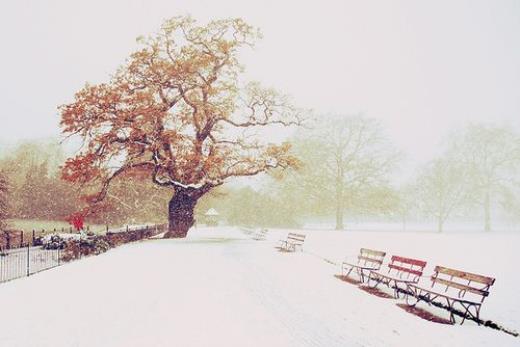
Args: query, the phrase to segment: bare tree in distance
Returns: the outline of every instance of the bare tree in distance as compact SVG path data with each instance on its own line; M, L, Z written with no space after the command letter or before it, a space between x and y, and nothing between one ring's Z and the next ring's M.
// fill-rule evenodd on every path
M442 232L446 221L455 212L460 209L471 200L471 191L467 175L468 171L466 167L459 161L448 157L444 157L435 159L423 167L419 173L415 185L415 192L417 205L421 212L427 216L432 217L437 221L437 231Z
M395 151L385 136L382 126L376 120L362 116L353 116L347 117L336 116L320 121L310 133L301 134L302 138L295 147L296 152L302 161L302 168L296 173L292 173L295 177L294 183L299 185L301 194L309 199L316 201L323 207L330 206L334 209L336 230L344 230L344 214L348 207L356 204L363 204L361 200L368 198L367 191L372 188L379 193L385 189L375 189L382 185L387 185L390 173L400 158L399 152ZM372 194L370 198L370 206L378 206L378 194Z
M241 48L252 46L260 35L257 30L240 19L215 20L200 26L191 17L176 17L166 21L155 35L139 39L142 47L132 54L125 65L121 67L109 82L96 85L87 85L75 95L75 101L60 108L64 133L68 136L78 135L83 141L82 151L67 161L63 169L63 178L78 183L95 192L88 199L92 209L103 201L113 180L130 171L151 179L156 185L170 189L173 194L168 206L169 230L164 237L185 237L189 229L194 223L193 211L198 200L212 189L237 176L251 176L277 168L290 168L298 165L298 160L290 154L290 143L270 143L255 135L259 129L276 129L302 124L303 113L294 107L286 96L272 89L267 89L254 82L243 86L239 85L239 77L243 69L237 60Z
M466 166L466 179L472 184L471 188L479 205L483 207L484 221L484 231L491 231L491 208L498 195L507 189L520 168L520 136L510 127L480 124L467 126L463 131L453 134L448 151L461 163Z

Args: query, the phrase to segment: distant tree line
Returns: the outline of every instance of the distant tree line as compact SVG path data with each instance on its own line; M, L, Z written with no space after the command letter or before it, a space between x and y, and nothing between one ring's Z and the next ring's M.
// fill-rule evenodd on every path
M73 214L81 210L84 205L80 191L81 187L61 179L59 167L63 164L65 156L59 144L53 141L34 141L20 144L0 158L0 218L1 228L7 228L7 219L22 219L65 220ZM95 215L89 216L88 222L104 224L120 224L162 221L166 213L162 209L164 203L169 197L155 187L136 177L123 177L115 183L106 200Z
M448 220L481 218L482 230L491 231L494 212L511 220L520 219L520 184L518 172L520 168L520 135L509 127L481 124L472 124L451 133L440 146L443 150L438 156L416 169L414 174L404 181L397 179L397 170L403 163L404 155L398 152L388 139L381 125L375 120L361 116L347 117L328 117L295 135L291 142L295 155L302 161L299 169L286 172L272 172L273 179L262 188L255 191L250 188L229 189L218 197L210 197L200 204L201 208L220 206L226 219L234 224L257 225L300 226L306 219L319 217L334 218L336 229L340 230L356 219L401 221L405 229L408 221L427 221L434 222L438 231L443 231ZM402 181L398 186L394 181Z
M402 165L405 157L390 142L381 124L372 119L361 116L346 117L328 117L295 134L291 140L293 153L300 161L297 170L271 170L267 179L254 187L241 185L223 186L212 191L198 202L195 212L198 221L210 207L216 208L225 222L232 225L276 227L302 227L307 219L322 218L334 219L336 229L343 229L356 219L401 221L404 229L409 222L426 220L435 223L437 231L443 231L450 220L479 218L483 230L492 230L494 218L507 216L511 221L520 221L520 136L513 128L474 123L451 133L440 146L439 155L417 168L411 177L400 180L397 171ZM62 220L81 209L84 203L81 199L78 186L60 179L59 168L65 157L59 145L53 141L44 143L32 142L21 144L0 159L0 224L9 218ZM164 221L168 216L164 207L171 198L169 191L153 185L149 180L136 174L126 174L114 181L104 202L88 222L116 224Z
M463 129L453 132L445 142L445 150L437 157L420 169L414 182L411 182L406 194L411 194L417 203L416 207L425 215L436 219L438 231L442 231L445 223L449 218L455 215L480 215L482 219L482 226L485 231L490 231L492 227L492 214L493 210L507 214L514 218L518 218L520 211L518 207L518 176L520 165L520 135L511 128L488 125L470 125Z

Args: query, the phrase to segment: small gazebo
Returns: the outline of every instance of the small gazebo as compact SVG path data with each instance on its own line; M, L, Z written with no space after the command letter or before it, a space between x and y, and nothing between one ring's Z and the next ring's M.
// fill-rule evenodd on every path
M204 217L205 216L206 225L211 226L217 226L219 221L219 217L220 215L215 208L211 208L205 213Z

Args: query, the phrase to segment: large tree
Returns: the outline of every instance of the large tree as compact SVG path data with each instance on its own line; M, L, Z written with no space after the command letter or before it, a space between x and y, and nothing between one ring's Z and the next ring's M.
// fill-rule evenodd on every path
M301 124L301 113L291 105L287 97L271 89L262 88L258 83L250 83L241 88L239 78L242 71L237 55L242 47L252 46L259 35L258 31L240 19L213 20L206 25L199 25L190 17L176 17L165 22L157 33L149 37L139 39L141 46L115 74L109 82L96 85L87 85L76 94L74 102L61 107L61 124L66 135L79 135L83 141L83 148L75 157L68 159L63 169L63 177L97 191L88 198L91 205L99 204L107 195L111 182L117 177L132 170L150 176L156 185L171 189L173 195L169 203L169 230L164 237L184 237L194 222L193 211L198 199L230 178L238 176L251 176L275 168L296 166L297 161L290 153L290 145L286 143L272 144L261 140L267 137L266 127L281 127Z

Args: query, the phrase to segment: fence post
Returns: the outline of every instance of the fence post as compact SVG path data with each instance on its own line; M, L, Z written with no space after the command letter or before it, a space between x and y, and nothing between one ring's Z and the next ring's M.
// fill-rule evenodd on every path
M109 229L108 223L106 226L106 233L108 233Z
M33 228L32 233L32 245L34 246L35 235L35 231Z
M24 235L24 233L22 229L20 232L20 248L23 247Z
M8 231L6 234L6 248L8 249L12 248L10 246L10 234Z
M27 276L31 275L30 274L30 248L28 244L27 249Z
M126 225L126 230L127 234L129 231L129 227L130 226Z

